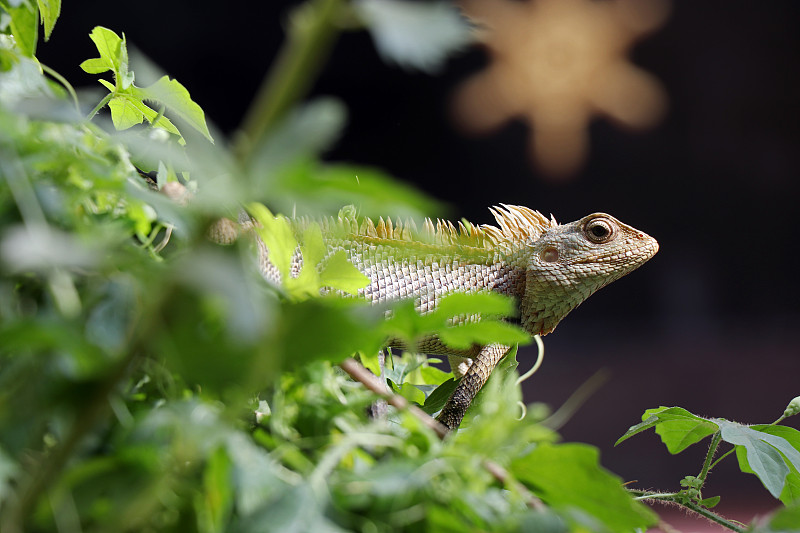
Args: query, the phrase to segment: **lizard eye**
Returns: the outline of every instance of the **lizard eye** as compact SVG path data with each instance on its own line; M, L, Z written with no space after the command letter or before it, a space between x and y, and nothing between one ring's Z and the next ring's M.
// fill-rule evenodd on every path
M592 243L601 244L608 242L614 238L616 233L614 225L608 220L604 218L597 218L589 221L584 225L583 230L584 234Z

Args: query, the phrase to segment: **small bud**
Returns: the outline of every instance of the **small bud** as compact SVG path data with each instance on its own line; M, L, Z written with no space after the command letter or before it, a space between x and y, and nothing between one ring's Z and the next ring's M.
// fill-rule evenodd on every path
M791 400L784 411L783 418L789 417L800 413L800 395Z
M161 189L161 193L180 205L186 206L191 196L191 194L184 185L178 182L167 182Z

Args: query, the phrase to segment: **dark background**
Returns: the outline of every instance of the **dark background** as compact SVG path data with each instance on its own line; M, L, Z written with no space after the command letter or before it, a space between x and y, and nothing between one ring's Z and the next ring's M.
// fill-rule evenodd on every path
M439 76L406 71L381 62L366 32L343 34L312 93L339 96L350 107L350 127L328 158L377 165L452 205L450 216L490 223L487 206L501 202L527 205L568 222L595 211L606 211L658 238L662 250L647 266L590 299L549 337L543 370L525 385L526 400L560 405L579 385L603 367L612 377L561 430L565 438L599 445L605 466L644 488L676 489L679 478L698 472L705 450L702 444L672 458L651 432L614 448L610 445L649 407L680 405L698 414L752 423L772 422L800 389L798 246L800 239L797 207L800 189L800 77L798 73L800 3L795 0L763 1L700 0L675 2L667 24L633 48L632 61L660 78L670 97L670 111L657 128L635 134L598 119L591 124L591 154L585 168L571 180L549 180L531 167L527 152L528 126L514 122L492 136L470 139L457 132L447 114L448 97L462 80L488 63L485 54L475 47L453 58ZM78 86L97 86L95 77L84 74L77 65L97 53L87 35L96 24L114 29L186 86L212 122L228 134L234 131L281 43L288 2L211 3L186 0L140 0L134 3L81 0L67 3L50 42L40 45L39 58ZM704 496L723 494L720 511L729 513L774 507L774 502L754 477L738 474L732 457L716 469ZM531 361L523 351L522 368Z

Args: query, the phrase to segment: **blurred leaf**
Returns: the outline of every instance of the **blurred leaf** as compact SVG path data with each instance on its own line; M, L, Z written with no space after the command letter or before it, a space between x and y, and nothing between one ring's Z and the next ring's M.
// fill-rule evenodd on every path
M330 533L342 533L346 531L325 517L321 512L324 507L324 502L320 501L322 497L315 494L309 485L305 483L285 491L274 501L264 506L246 520L242 521L234 531L243 533L256 532L303 533L309 532Z
M513 299L499 293L484 291L486 292L464 293L456 293L450 294L441 300L436 309L435 313L450 317L461 315L468 315L479 314L489 316L493 315L509 317L516 315L518 311Z
M322 285L337 289L347 293L355 295L359 289L366 287L370 284L370 279L356 268L348 259L344 250L339 250L330 257L325 263L320 274L320 280Z
M347 116L346 107L338 100L327 96L313 100L291 111L273 131L265 137L251 158L249 171L253 182L270 183L272 173L298 160L320 155L333 146L345 127Z
M495 343L507 345L526 344L531 343L531 336L518 326L506 322L483 319L481 321L461 324L443 329L439 331L439 337L447 345L457 349L466 349L475 344L485 345Z
M795 532L800 531L800 505L796 505L779 510L769 519L769 531L774 531ZM756 531L760 531L758 527Z
M247 206L248 211L257 221L256 231L263 241L269 253L269 261L276 266L284 281L290 277L290 273L292 258L298 245L288 220L282 216L274 216L263 204L252 203Z
M18 467L16 462L0 447L0 507L13 495L14 488L13 479L18 475Z
M695 415L680 407L663 407L648 409L642 416L643 422L629 428L627 432L617 440L616 445L636 434L654 427L671 454L677 454L693 444L717 432L719 428L715 422Z
M356 352L375 353L385 343L385 335L381 327L383 318L369 307L360 302L329 298L313 299L295 303L286 302L282 307L281 321L278 326L276 345L284 359L284 368L291 369L317 359L323 359L337 363Z
M446 1L416 2L396 0L357 0L354 5L362 19L366 22L378 51L387 62L393 62L403 67L414 68L431 73L439 72L448 57L473 42L471 28L456 6Z
M19 2L16 6L9 6L6 9L11 18L10 25L11 32L15 39L16 43L23 55L32 58L36 51L38 36L39 19L38 5L29 1Z
M354 204L362 215L371 217L416 218L437 211L441 213L440 204L430 199L414 187L397 181L376 168L346 164L323 164L311 157L296 159L270 175L270 181L264 183L259 197L266 197L283 212L295 212L299 215L309 214L316 216L322 213L336 213L342 205Z
M511 468L514 475L528 486L548 504L557 509L578 508L598 520L610 531L628 531L653 525L658 521L656 514L642 504L635 501L623 488L622 480L606 471L598 464L599 454L596 448L583 444L538 444L530 454L513 461Z
M55 268L90 268L95 265L98 259L98 253L77 240L74 236L49 227L37 226L15 226L5 230L0 239L0 257L8 269L15 272L24 271L46 272Z
M203 476L203 497L197 504L199 524L199 530L204 533L226 532L228 522L233 508L232 463L225 448L219 447L209 457Z

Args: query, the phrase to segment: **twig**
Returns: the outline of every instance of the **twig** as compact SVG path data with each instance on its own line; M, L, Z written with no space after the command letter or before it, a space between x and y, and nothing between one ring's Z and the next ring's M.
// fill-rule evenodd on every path
M347 372L352 378L361 383L370 390L384 398L391 405L400 410L406 410L421 421L438 435L442 439L447 435L448 431L446 427L431 417L416 406L411 404L403 397L399 395L391 393L383 382L370 372L354 359L348 358L340 364L341 368Z
M512 478L503 467L493 461L487 459L482 462L484 468L498 481L503 484L512 486L518 493L522 495L527 505L536 510L543 511L545 507L541 500L531 492L521 483Z
M404 397L391 393L385 383L355 360L349 357L341 363L340 367L353 378L375 393L386 399L388 403L398 409L406 410L430 428L443 440L448 433L447 428L429 415L414 405L410 404ZM540 499L521 483L517 481L500 465L489 459L485 459L482 463L483 467L500 483L510 486L522 496L529 507L538 510L544 510L545 506Z
M675 504L699 515L736 533L745 533L746 529L741 527L719 515L695 503L684 501L684 494L680 492L676 493L661 493L638 490L630 490L629 492L636 497L635 500L644 501L658 502L670 504Z

